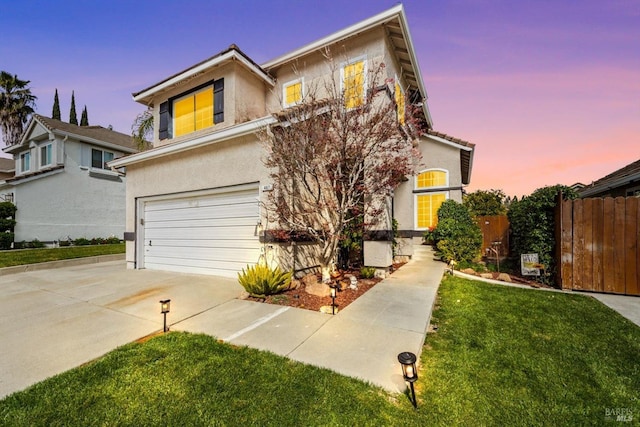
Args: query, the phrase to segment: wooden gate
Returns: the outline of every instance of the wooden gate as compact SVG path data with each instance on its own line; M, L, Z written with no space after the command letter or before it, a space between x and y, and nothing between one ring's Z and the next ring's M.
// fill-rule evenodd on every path
M496 254L491 249L498 250L500 259L509 256L509 235L510 225L506 215L496 215L494 216L481 216L476 218L476 221L480 228L483 236L482 251L482 256L490 259L495 258Z
M558 270L558 282L563 289L579 290L630 295L640 295L640 249L638 243L640 239L640 199L635 197L601 198L592 198L563 201L560 196L556 208L556 251Z

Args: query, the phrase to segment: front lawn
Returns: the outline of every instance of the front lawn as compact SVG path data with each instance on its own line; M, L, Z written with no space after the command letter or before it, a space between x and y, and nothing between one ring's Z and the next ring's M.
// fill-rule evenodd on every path
M0 251L0 268L5 267L29 264L69 259L101 255L118 254L125 252L125 243L111 244L88 246L78 246L54 248L15 250Z
M406 396L392 395L362 382L261 351L221 344L211 337L174 332L123 347L94 362L45 381L0 401L0 425L349 425L527 425L601 425L607 422L607 411L631 410L634 425L640 420L640 329L590 297L504 287L449 277L442 282L433 321L438 331L428 335L421 358L420 378L417 383L418 411L414 410Z

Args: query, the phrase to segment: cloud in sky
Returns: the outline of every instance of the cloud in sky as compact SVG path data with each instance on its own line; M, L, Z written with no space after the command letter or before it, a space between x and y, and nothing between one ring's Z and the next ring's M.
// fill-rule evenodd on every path
M436 129L477 144L471 189L501 188L510 195L524 195L543 185L593 181L640 157L640 0L605 1L542 0L531 2L504 0L459 0L437 1L407 0L404 5L428 94ZM41 114L50 115L55 87L59 91L63 118L68 115L71 91L75 89L77 109L87 104L91 124L113 125L115 129L128 134L133 118L145 108L132 101L131 94L219 52L235 42L259 64L389 8L395 3L384 0L345 3L337 0L277 1L222 1L114 0L107 2L64 0L53 2L25 1L3 3L0 18L0 68L30 80Z

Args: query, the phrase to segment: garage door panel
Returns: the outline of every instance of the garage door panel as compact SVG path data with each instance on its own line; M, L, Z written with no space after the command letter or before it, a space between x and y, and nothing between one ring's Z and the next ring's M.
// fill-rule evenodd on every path
M255 240L256 236L256 226L246 227L198 227L189 228L185 227L167 228L160 228L151 230L147 229L146 239L154 241L161 239L195 240L195 241L202 240L220 239L224 240L245 239Z
M142 264L145 268L202 274L224 275L230 277L236 277L237 273L248 264L256 264L260 256L260 245L257 233L257 225L259 217L258 189L247 191L220 193L163 200L155 200L144 203L144 239L137 243L144 246Z
M155 246L145 248L147 258L155 256L160 256L170 258L183 258L186 260L195 259L232 261L236 260L244 262L257 262L261 251L257 248L249 247L249 241L246 247L238 247L238 244L234 247L223 246L211 247L185 246Z
M196 207L187 209L167 210L160 210L152 212L148 212L145 218L145 222L149 224L162 221L190 220L211 219L238 218L249 218L256 217L252 211L258 211L258 206L256 202L253 203L246 203L234 205L229 205Z
M233 193L195 197L179 198L180 199L152 201L147 202L147 212L151 212L192 208L199 207L222 206L227 205L246 204L258 204L257 194L254 190L253 192Z
M257 221L258 217L255 214L254 216L223 218L217 218L201 219L197 220L193 219L178 219L170 221L145 221L146 231L165 228L171 228L212 227L250 227L254 229L257 227Z

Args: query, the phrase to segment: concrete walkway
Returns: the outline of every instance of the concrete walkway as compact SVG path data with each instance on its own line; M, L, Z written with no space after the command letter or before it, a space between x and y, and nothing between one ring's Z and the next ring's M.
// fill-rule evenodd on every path
M305 363L333 370L344 375L359 378L394 392L402 392L406 388L397 359L399 352L410 351L419 356L424 342L439 284L445 269L445 264L434 260L432 250L425 246L415 247L416 252L412 260L388 278L379 283L344 309L334 316L297 308L284 307L239 300L233 300L204 313L176 324L172 329L209 334L227 342L268 351Z
M396 355L404 350L420 354L437 290L445 265L434 260L428 248L418 246L415 258L387 279L381 282L335 316L305 310L236 299L242 289L235 279L147 270L127 270L122 261L62 267L50 270L33 270L0 277L0 398L54 375L91 361L120 346L159 331L162 327L159 300L168 298L172 300L168 321L173 331L185 331L209 334L227 342L273 352L305 363L328 368L343 374L363 379L393 392L403 391L405 387Z

